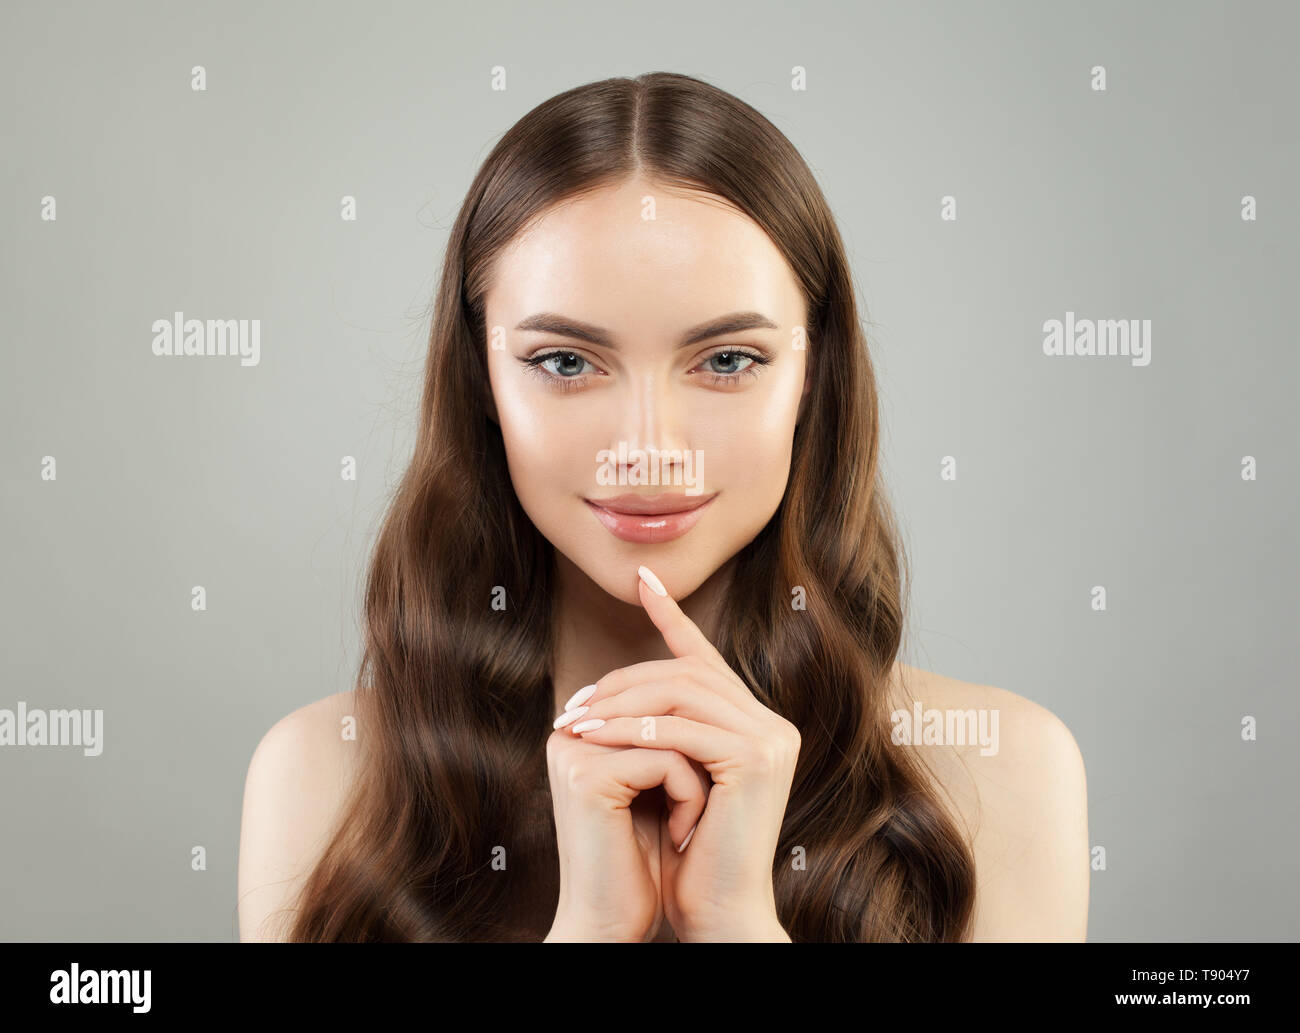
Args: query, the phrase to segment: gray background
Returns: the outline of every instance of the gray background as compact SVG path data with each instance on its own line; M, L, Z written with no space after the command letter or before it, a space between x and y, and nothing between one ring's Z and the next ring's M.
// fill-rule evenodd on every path
M259 737L287 711L353 684L360 577L387 496L409 454L432 293L447 232L476 168L500 134L541 99L593 79L667 69L700 76L751 102L790 137L819 177L846 239L877 362L886 423L886 470L915 570L910 663L1034 698L1069 724L1087 761L1091 843L1106 847L1108 869L1091 875L1090 940L1296 939L1299 926L1294 620L1297 610L1297 262L1296 5L1285 4L703 4L378 4L6 4L0 22L3 105L0 461L0 706L103 708L106 749L0 749L0 938L8 940L233 940L242 778ZM261 319L262 364L244 369L235 358L155 358L150 324L178 309L193 317ZM1070 309L1082 317L1152 319L1152 362L1043 356L1041 323ZM1241 456L1257 456L1259 481L1240 480ZM342 195L358 198L358 222L340 221ZM358 457L358 481L340 480L342 455ZM943 455L957 456L959 480L939 480ZM1259 741L1240 741L1244 714L1259 720ZM1258 198L1258 222L1240 220L1244 194ZM1090 90L1090 68L1107 67L1108 91ZM57 197L58 222L38 218L45 194ZM808 91L790 90L793 65L808 68ZM1090 610L1094 584L1107 586L1108 611ZM58 481L40 480L42 456L57 457ZM207 92L189 89L194 64L208 69ZM945 194L957 197L957 222L939 220ZM189 607L194 584L208 589L207 612ZM492 66L507 68L508 90L490 89ZM206 847L208 870L191 871L192 846Z

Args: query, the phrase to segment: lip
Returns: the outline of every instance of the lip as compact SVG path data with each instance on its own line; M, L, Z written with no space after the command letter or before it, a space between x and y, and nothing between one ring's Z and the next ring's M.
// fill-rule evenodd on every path
M596 500L583 498L598 520L616 537L625 541L644 544L668 541L684 535L701 519L708 506L716 496L717 492L701 497L689 496L679 493L663 493L655 495L625 495Z

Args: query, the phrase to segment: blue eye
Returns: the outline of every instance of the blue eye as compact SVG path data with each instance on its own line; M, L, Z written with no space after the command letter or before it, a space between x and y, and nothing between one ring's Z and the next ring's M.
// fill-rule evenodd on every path
M709 382L717 386L726 388L738 386L744 378L758 376L762 368L770 364L772 359L766 355L732 348L721 350L712 354L705 360L704 369ZM718 363L725 368L719 369L713 363ZM744 365L737 367L736 363L744 361Z
M549 386L562 391L576 390L585 382L587 374L583 366L588 365L597 368L584 357L571 351L555 350L520 359L527 372L543 379ZM772 361L768 356L758 353L731 348L717 351L708 356L701 365L710 383L724 387L737 385L742 378L756 376L760 369ZM552 362L558 363L554 368Z
M724 351L715 353L705 361L711 363L723 360L723 366L733 366L736 361L744 360L748 365L737 368L713 369L709 371L720 375L742 373L755 362L755 358L748 354L737 351Z
M586 358L571 352L551 352L529 358L526 361L535 368L540 367L555 376L565 379L573 379L582 374L582 365L587 362ZM552 369L545 364L555 359L560 360L561 369ZM572 364L567 360L575 360L578 367L576 371L571 368Z

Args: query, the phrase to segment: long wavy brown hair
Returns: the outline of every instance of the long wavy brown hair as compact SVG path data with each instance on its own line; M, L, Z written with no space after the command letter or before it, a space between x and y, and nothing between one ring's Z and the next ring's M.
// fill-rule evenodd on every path
M763 228L791 266L808 302L813 384L794 435L790 480L778 510L760 534L737 555L715 645L762 704L795 724L803 739L772 871L778 917L794 941L948 941L968 938L974 895L974 860L923 765L891 742L889 686L903 631L905 557L879 477L877 392L842 239L813 175L789 140L750 105L694 77L657 73L595 82L560 94L534 108L505 133L478 171L450 234L432 319L416 446L378 536L366 583L363 656L357 680L356 713L363 761L334 835L303 887L286 934L295 941L542 941L551 926L559 896L558 852L545 756L555 696L551 681L555 551L526 515L513 492L500 430L487 414L485 295L495 256L535 217L566 198L636 176L710 192L729 201ZM807 608L791 606L800 586ZM490 605L502 587L507 606Z

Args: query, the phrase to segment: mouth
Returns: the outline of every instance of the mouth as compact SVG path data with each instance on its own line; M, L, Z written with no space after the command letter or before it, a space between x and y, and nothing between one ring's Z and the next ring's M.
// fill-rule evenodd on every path
M655 495L625 495L596 500L583 498L599 521L616 537L624 541L645 544L667 541L685 535L701 518L718 492L701 496L689 496L679 493L663 493Z

